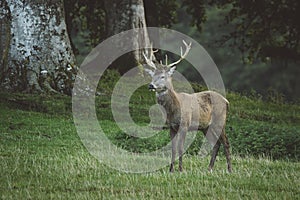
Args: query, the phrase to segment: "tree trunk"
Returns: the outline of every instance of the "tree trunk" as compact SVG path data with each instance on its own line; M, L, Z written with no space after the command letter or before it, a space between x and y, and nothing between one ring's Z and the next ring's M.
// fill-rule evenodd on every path
M0 4L0 31L1 35L0 40L0 68L1 76L0 83L2 88L14 91L39 92L59 92L71 94L72 85L76 70L75 59L67 32L64 13L63 0L54 0L50 1L44 0L2 0Z
M140 28L144 30L142 34L137 34L132 40L134 45L137 50L132 53L127 55L127 54L123 56L115 62L113 63L113 67L117 68L122 73L126 72L129 69L139 65L142 60L143 60L142 51L138 50L144 47L144 45L150 46L150 42L147 30L144 5L143 0L104 0L105 4L106 16L106 27L107 37L120 33L127 30ZM119 43L122 45L122 42Z
M8 56L8 52L10 41L10 18L10 14L7 2L5 1L1 1L0 4L0 79L1 81L4 77L4 73L7 69Z

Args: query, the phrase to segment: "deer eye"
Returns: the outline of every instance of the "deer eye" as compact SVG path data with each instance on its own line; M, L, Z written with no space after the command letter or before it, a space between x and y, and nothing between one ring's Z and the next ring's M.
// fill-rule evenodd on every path
M165 77L165 75L162 75L161 78L164 79Z

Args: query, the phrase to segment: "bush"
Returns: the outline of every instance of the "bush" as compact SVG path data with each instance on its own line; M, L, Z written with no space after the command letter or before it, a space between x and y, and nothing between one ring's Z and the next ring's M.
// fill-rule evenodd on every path
M230 107L228 115L226 130L231 146L232 154L243 156L249 155L260 156L269 156L275 159L300 159L300 129L299 125L300 119L300 106L295 104L277 103L265 102L260 98L255 99L254 95L250 98L234 93L229 93L227 96L230 102ZM111 100L109 95L114 87L115 83L119 80L120 76L118 72L113 70L107 70L101 79L97 89L107 95L101 95L96 98L96 105L97 115L101 125L106 127L104 131L113 142L121 147L134 152L146 152L155 150L163 146L169 142L169 132L165 130L151 138L137 138L127 135L119 129L114 121L111 111ZM0 93L0 103L9 108L41 112L50 114L61 115L71 115L71 98L67 96L57 95L52 96L44 95L34 95L16 94ZM142 86L132 95L129 103L130 113L136 124L141 125L145 125L149 123L149 109L155 102L155 93L149 92L146 86ZM202 144L203 134L199 132L187 152L189 154L197 154ZM198 90L202 90L202 86L192 85Z
M113 90L115 85L120 78L121 77L119 72L117 70L109 69L107 70L105 70L105 71L101 77L101 79L99 81L97 89L98 92L106 94L111 94Z
M294 159L299 159L300 151L299 147L300 141L299 132L296 128L280 126L263 122L250 121L247 123L244 122L231 124L231 127L227 128L227 132L230 138L231 145L233 154L236 154L242 156L250 155L259 156L265 155L275 159L283 159L287 158Z

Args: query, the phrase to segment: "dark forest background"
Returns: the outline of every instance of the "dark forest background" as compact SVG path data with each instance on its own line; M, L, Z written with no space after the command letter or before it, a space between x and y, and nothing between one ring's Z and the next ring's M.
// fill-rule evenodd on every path
M165 27L179 31L188 35L198 41L209 53L217 65L220 71L227 89L239 92L260 96L270 99L294 101L299 101L300 94L299 65L299 34L300 26L298 22L300 15L299 1L265 0L258 1L240 0L225 0L219 1L209 0L205 1L187 0L155 0L144 0L146 18L148 26ZM88 0L70 0L65 2L66 18L71 40L78 63L80 64L92 48L107 38L105 13L103 0L98 1ZM187 63L183 63L178 70L182 72L190 81L199 82Z

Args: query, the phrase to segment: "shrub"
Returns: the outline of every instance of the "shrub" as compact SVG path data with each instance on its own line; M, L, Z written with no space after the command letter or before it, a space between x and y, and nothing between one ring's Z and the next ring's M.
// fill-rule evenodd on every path
M107 69L109 70L105 70L105 71L101 77L101 79L99 81L97 89L98 92L106 94L111 94L115 85L120 78L121 77L119 72L117 70L111 69Z

